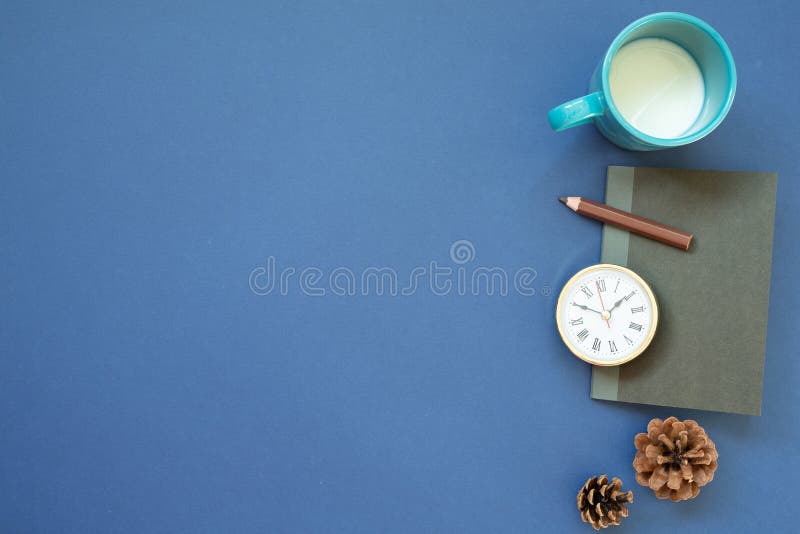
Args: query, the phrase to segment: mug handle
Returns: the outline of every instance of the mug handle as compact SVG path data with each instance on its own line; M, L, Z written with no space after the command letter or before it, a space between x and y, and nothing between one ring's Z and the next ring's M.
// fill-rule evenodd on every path
M600 92L596 92L564 103L552 109L548 113L548 120L551 127L554 131L561 131L572 127L589 123L593 121L594 117L602 115L605 109L605 102Z

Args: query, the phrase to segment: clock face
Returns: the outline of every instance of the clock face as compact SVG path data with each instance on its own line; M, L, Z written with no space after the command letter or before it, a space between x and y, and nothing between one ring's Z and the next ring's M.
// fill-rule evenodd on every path
M576 356L594 365L618 365L631 360L643 352L652 340L658 322L658 308L652 291L645 281L627 268L608 264L602 264L586 268L574 275L564 287L559 298L556 315L558 329L565 343Z

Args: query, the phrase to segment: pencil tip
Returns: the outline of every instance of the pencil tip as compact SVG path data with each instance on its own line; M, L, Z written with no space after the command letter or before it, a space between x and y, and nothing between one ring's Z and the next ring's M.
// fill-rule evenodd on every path
M566 197L558 197L558 200L563 203L566 204L567 200Z

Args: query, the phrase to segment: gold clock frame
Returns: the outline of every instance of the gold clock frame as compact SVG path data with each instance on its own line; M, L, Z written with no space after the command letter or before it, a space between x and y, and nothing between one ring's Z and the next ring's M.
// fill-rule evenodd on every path
M608 367L617 366L627 363L642 354L649 346L654 336L658 326L659 312L657 300L649 284L637 274L628 268L613 264L597 264L585 268L577 272L565 283L559 295L556 308L556 324L562 340L574 355L580 359L593 365ZM639 349L624 359L612 362L596 360L584 353L569 340L565 333L561 318L567 289L573 285L576 280L591 272L606 269L626 274L639 283L644 289L652 309L652 328Z

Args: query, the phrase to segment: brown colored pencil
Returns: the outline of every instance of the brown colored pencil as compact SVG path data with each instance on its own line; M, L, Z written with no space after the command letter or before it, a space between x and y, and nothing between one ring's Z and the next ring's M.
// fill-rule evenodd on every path
M603 222L622 229L683 250L688 250L694 235L640 216L638 216L585 198L569 196L571 197L558 197L560 201L577 213Z

